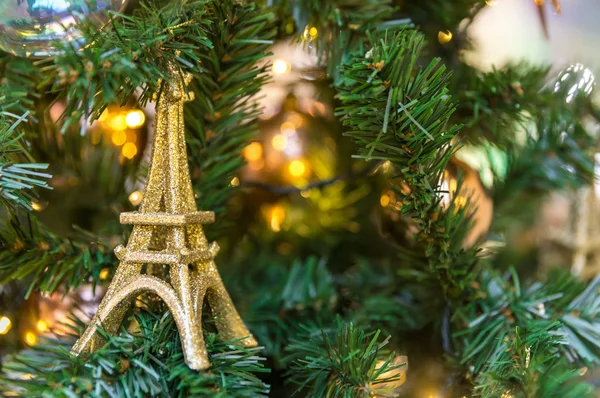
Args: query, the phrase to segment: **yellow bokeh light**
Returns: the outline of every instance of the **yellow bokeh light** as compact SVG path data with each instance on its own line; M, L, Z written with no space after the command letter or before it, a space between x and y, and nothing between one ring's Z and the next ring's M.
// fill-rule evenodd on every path
M300 195L304 198L309 198L311 196L312 192L312 190L310 189L305 189L300 192Z
M135 143L137 142L137 135L136 130L127 130L126 133L126 142L130 142Z
M37 335L34 333L30 331L28 332L26 332L24 339L27 344L31 346L35 345L37 342Z
M235 177L231 180L230 185L233 187L238 187L240 185L240 181L238 177Z
M107 268L103 268L100 272L99 276L100 280L107 280L110 275L110 270Z
M126 123L128 127L133 128L137 128L142 126L145 122L145 115L143 111L139 110L134 110L129 112L126 116Z
M143 193L141 191L137 190L130 194L128 198L131 204L135 206L139 205L142 201L143 197Z
M271 143L274 149L278 151L284 151L287 146L287 139L284 135L280 134L276 134L272 139Z
M286 135L287 137L296 133L296 125L290 121L285 121L287 122L282 123L280 127L280 129L281 133Z
M496 1L497 0L487 0L485 1L486 5L491 6L495 6L497 4Z
M0 317L0 335L5 335L10 330L12 326L12 322L11 321L8 317L4 316Z
M306 167L305 163L301 160L294 160L289 164L288 169L289 173L293 176L296 177L300 177L304 175L306 171Z
M311 27L309 31L309 35L314 38L315 37L318 35L318 31L316 27Z
M387 207L390 203L390 196L386 194L383 194L380 199L380 203L382 207Z
M109 125L112 129L121 131L126 129L127 125L126 116L122 114L118 114L113 117L113 118L109 120Z
M280 60L276 60L273 64L273 71L277 74L284 74L290 71L291 69L291 65L287 62L284 60L278 59Z
M451 41L453 37L453 33L448 30L446 31L439 31L438 34L438 40L441 44L445 44Z
M130 142L128 143L127 143L123 146L122 151L123 156L129 159L131 159L137 154L138 150L135 144Z
M120 146L124 144L125 144L127 137L126 138L126 133L123 131L116 131L112 133L111 138L112 143L116 146Z
M48 329L48 325L45 320L40 319L36 324L36 327L39 332L43 333L47 331Z
M299 114L294 112L287 117L287 122L292 123L290 124L296 128L301 127L304 121L303 117Z
M43 206L38 202L36 201L32 201L31 204L31 208L34 210L39 212L39 211L43 210Z
M276 205L271 208L269 215L269 220L270 228L275 232L279 232L281 229L281 225L285 218L285 210L280 205Z
M261 144L257 142L254 142L249 145L243 150L243 156L249 161L257 161L261 159L263 153L263 149Z

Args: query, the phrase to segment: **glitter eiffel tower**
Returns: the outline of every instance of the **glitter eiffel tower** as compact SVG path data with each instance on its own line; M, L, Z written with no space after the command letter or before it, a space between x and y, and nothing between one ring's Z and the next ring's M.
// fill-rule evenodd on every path
M190 80L182 81L179 71L171 66L171 81L162 83L162 91L158 101L151 159L143 202L137 212L121 213L120 224L133 224L133 230L126 246L118 246L115 251L120 263L96 314L85 332L70 351L75 355L99 348L103 343L101 336L96 332L99 326L112 334L117 332L127 311L137 296L143 293L153 293L160 297L172 313L180 334L185 361L192 370L207 369L210 365L201 327L202 306L205 296L215 318L216 325L222 340L238 339L243 346L251 347L257 345L237 312L216 268L214 258L219 248L216 243L208 244L201 225L214 222L214 212L197 211L189 172L184 131L183 103L190 98L184 87ZM170 282L160 276L166 273L157 271L168 265Z

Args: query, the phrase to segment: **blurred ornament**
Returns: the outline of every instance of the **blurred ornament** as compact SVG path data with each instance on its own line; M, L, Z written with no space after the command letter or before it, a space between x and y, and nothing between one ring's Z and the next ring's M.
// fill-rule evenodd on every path
M35 311L39 318L34 326L40 334L48 331L57 334L68 334L71 330L69 325L73 323L68 316L72 313L78 318L85 322L90 320L106 290L104 287L98 286L93 287L90 283L79 287L67 293L63 290L57 291L52 294L40 296L37 305L37 311ZM103 276L105 272L110 273L109 269L103 269L100 273L100 279L104 280Z
M450 162L445 173L442 185L443 189L448 192L448 196L442 202L443 207L448 207L451 200L458 210L468 204L469 208L467 213L472 215L472 224L471 228L463 242L463 247L466 248L472 247L480 237L484 236L488 231L491 225L493 214L493 202L486 190L477 171L473 169L463 162L454 157ZM462 183L458 192L458 182L462 178Z
M590 69L581 64L573 64L561 71L554 85L554 92L560 95L564 95L566 103L570 103L578 96L588 97L594 89L595 81L595 77Z
M542 215L539 227L542 236L539 253L540 273L545 273L550 269L563 266L568 263L572 273L579 276L583 279L590 279L600 273L600 202L597 195L591 186L587 186L568 193L556 193L549 198L542 208Z
M0 0L0 49L18 56L31 57L43 57L57 54L59 52L52 42L59 40L80 47L83 43L82 36L75 26L85 18L100 24L107 21L105 10L122 11L126 4L127 0L95 0L91 1L79 0Z

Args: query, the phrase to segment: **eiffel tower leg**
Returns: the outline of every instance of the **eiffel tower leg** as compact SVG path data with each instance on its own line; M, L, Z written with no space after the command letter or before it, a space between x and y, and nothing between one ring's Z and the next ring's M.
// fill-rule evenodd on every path
M224 340L233 340L242 339L237 343L245 347L256 347L258 344L245 325L238 313L228 293L216 268L215 263L211 261L210 263L205 264L206 274L210 281L207 291L207 297L209 305L214 316L215 321L220 337Z
M106 294L102 301L96 314L92 319L83 335L77 341L71 350L72 355L77 355L85 351L92 351L104 344L104 340L97 332L97 327L102 326L109 334L115 334L118 330L127 311L130 307L132 303L131 299L124 301L112 309L107 306L112 297L120 291L125 286L140 276L142 265L124 264L120 263L118 267L113 281L109 286Z
M194 276L191 275L189 264L178 264L170 266L170 274L171 282L181 303L182 312L181 317L180 333L182 346L186 362L191 369L198 370L206 369L210 367L210 363L207 350L205 344L201 324L202 308L197 306L200 297L203 297L206 288L201 285L191 283Z

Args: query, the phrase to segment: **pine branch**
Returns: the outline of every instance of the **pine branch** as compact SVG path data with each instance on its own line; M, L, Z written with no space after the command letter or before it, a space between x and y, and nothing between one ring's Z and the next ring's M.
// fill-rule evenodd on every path
M22 396L35 397L73 397L85 395L91 397L137 397L146 396L179 397L195 396L200 397L266 397L270 389L254 374L268 372L261 363L265 360L258 355L260 348L247 349L236 346L235 342L220 343L216 334L207 334L206 341L212 365L210 371L202 372L191 371L184 362L178 332L172 316L168 314L161 316L146 312L136 314L134 333L123 330L116 336L105 335L107 342L94 353L77 357L72 356L69 351L74 341L85 325L79 320L71 335L64 338L43 338L38 345L15 356L4 364L5 375L0 376L0 392L15 392Z
M302 391L309 397L324 397L329 396L354 398L375 396L386 397L390 387L384 384L400 380L406 369L406 363L395 363L395 353L390 353L384 349L389 339L380 341L379 336L380 332L367 333L357 328L351 323L338 322L337 327L330 330L320 330L312 328L305 328L305 335L292 341L288 348L289 355L286 359L290 364L288 374L292 382L299 385L298 391Z
M528 128L531 120L537 118L551 107L558 105L563 106L564 100L550 91L543 88L547 83L549 69L545 67L532 67L522 64L517 65L510 65L501 69L494 69L490 72L484 73L465 65L461 65L459 72L452 82L452 92L459 102L455 118L465 123L465 127L461 132L461 136L475 143L488 142L505 150L517 151L522 145L523 140L519 135L523 130Z
M63 237L45 230L44 226L40 225L33 216L28 215L23 219L8 219L6 225L0 226L0 285L12 280L24 280L28 286L26 296L30 295L33 290L51 294L61 286L67 289L73 289L85 283L98 283L100 272L105 268L112 268L116 263L116 259L111 249L95 237L84 234Z
M37 187L52 189L45 180L52 176L41 171L47 169L48 164L34 163L23 144L23 134L18 132L18 126L30 115L26 113L11 124L7 119L13 115L5 112L0 119L0 203L4 211L13 215L17 207L32 210L31 204L35 196L33 189ZM27 163L20 163L23 161L30 161Z
M343 73L339 89L339 97L344 105L336 111L343 123L351 129L346 134L354 139L358 147L359 157L369 160L389 160L396 170L390 184L401 204L400 213L416 226L415 247L398 247L399 255L412 267L422 271L440 282L447 296L456 297L468 283L470 271L476 262L475 250L462 249L462 240L470 227L465 207L460 209L452 205L443 212L440 203L443 192L439 185L448 161L454 150L452 142L460 127L448 125L455 108L447 89L449 74L436 58L424 68L419 67L418 58L424 44L423 36L413 31L401 32L369 35L370 50L341 69Z
M212 210L218 213L222 212L227 200L235 190L229 183L245 164L240 152L258 132L257 117L262 112L254 97L267 80L267 64L258 65L265 56L275 34L272 14L253 3L244 3L233 0L209 2L205 8L206 14L204 20L210 23L206 30L207 39L211 42L211 50L194 52L199 59L202 70L196 73L190 88L195 94L195 100L187 104L185 112L187 127L187 142L192 177L199 207ZM207 230L211 236L219 232L214 227ZM222 231L227 224L221 219L218 229Z
M411 19L422 29L426 32L431 33L436 33L441 30L450 30L456 32L460 23L471 16L486 5L485 0L457 0L450 2L443 0L432 0L424 2L418 2L407 0L396 0L402 14L410 15Z
M498 354L493 363L488 364L486 370L477 380L477 384L475 388L476 396L489 397L509 396L515 398L565 398L594 397L593 388L579 379L582 373L581 369L573 369L566 359L560 357L561 337L557 330L560 325L556 322L540 323L532 322L531 326L527 326L522 329L517 327L513 336L510 340L506 339L498 344Z
M274 3L280 3L294 19L299 33L298 38L311 48L315 49L321 63L326 66L330 76L338 76L337 67L349 60L353 52L360 51L365 43L365 33L372 29L391 29L410 25L410 19L390 20L395 8L392 4L392 0L367 0L359 2L352 0L279 0Z
M273 361L276 368L284 367L282 360L285 348L289 343L290 339L302 332L299 324L306 322L329 324L335 321L335 315L338 303L338 296L332 275L325 266L325 260L310 256L302 261L298 260L290 265L274 260L272 253L264 252L264 258L259 251L248 263L238 264L231 278L223 277L234 285L241 285L239 289L234 289L233 294L237 291L244 292L240 297L234 297L234 301L248 303L245 319L258 341L265 346L265 352Z
M537 283L527 286L521 285L515 272L511 269L510 278L504 278L488 273L484 274L479 288L473 291L470 303L456 312L454 321L463 330L455 334L455 340L460 351L461 364L471 366L474 375L486 370L498 363L505 349L501 347L504 342L513 340L515 327L538 330L553 321L552 329L557 331L560 344L556 344L556 352L574 364L598 364L600 360L600 312L598 307L600 300L600 276L586 287L565 271L551 275L545 283ZM528 345L537 345L536 337L528 335ZM540 338L549 338L543 333L539 333Z
M32 60L18 57L14 57L2 52L0 56L0 111L14 113L12 114L22 115L33 111L35 107L35 101L40 98L37 89L44 77L39 68Z
M186 71L200 72L198 51L204 51L211 46L205 35L206 22L204 17L207 0L185 0L164 2L143 2L133 16L110 13L111 23L99 30L96 24L90 21L83 21L78 26L88 44L79 50L64 43L57 46L65 53L49 61L43 71L48 74L47 80L52 86L52 91L65 99L66 109L63 115L63 129L73 125L79 125L82 117L86 120L98 118L107 105L112 103L123 104L137 93L140 104L146 104L159 89L159 80L166 77L167 64L173 62Z
M495 207L493 229L502 231L509 220L519 220L525 225L530 224L542 199L551 192L568 188L576 188L590 183L594 177L594 139L573 115L566 116L563 110L562 114L553 112L539 116L534 125L527 130L525 144L507 152L507 168L506 175L497 175L492 194Z

